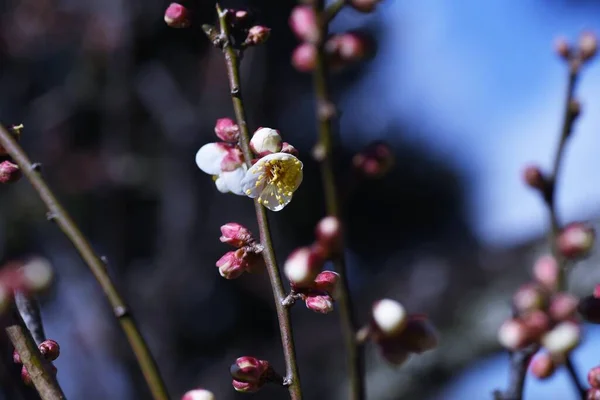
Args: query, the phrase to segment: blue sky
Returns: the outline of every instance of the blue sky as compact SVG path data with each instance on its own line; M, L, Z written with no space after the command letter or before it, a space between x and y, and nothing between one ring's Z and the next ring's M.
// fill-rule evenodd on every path
M574 40L584 28L600 33L600 22L586 5L564 7L557 0L551 8L545 1L499 0L459 0L451 2L440 0L403 1L389 0L383 2L374 18L380 19L384 32L377 56L370 65L371 70L342 104L348 117L343 124L367 124L375 131L378 123L385 125L395 117L418 124L415 137L406 138L427 147L462 170L470 183L468 195L471 225L479 238L491 245L514 244L541 234L546 227L547 215L538 197L522 185L520 178L523 165L533 161L549 168L557 139L562 116L566 78L566 68L553 52L554 39L560 34ZM600 184L594 175L600 164L600 112L600 63L595 62L583 71L579 93L584 113L576 128L574 138L567 151L558 198L559 209L563 220L593 217L600 211ZM366 21L364 15L346 11L338 26L357 25Z

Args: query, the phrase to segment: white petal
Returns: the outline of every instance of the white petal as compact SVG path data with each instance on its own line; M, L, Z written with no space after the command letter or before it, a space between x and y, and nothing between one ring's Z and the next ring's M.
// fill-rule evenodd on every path
M259 161L249 168L241 182L241 188L243 193L249 197L254 198L258 197L260 193L265 189L266 179L263 179L259 185L257 185L259 178L263 175L264 171L264 163Z
M200 148L196 154L195 161L199 168L204 172L210 175L219 175L221 172L221 163L223 159L227 154L227 150L221 143L208 143Z
M247 167L244 165L238 168L233 171L221 173L219 179L223 180L229 191L237 195L245 195L242 186L242 181L246 175L246 171Z
M218 191L222 193L229 193L229 190L225 181L220 176L215 180L215 184L216 186Z
M271 186L267 186L260 194L259 199L261 200L261 204L271 211L279 211L285 207L285 206L291 202L292 196L285 193L280 193L280 199L277 199L277 191L275 187Z

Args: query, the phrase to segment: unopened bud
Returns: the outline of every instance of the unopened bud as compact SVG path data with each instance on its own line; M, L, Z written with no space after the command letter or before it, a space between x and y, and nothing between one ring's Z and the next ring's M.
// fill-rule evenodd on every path
M226 151L225 155L222 159L220 165L221 172L229 172L234 171L240 167L244 162L244 158L243 154L241 150L238 146L226 146Z
M588 61L594 57L597 51L598 45L596 35L593 33L588 31L582 33L579 39L579 47L581 54L582 61Z
M216 265L219 269L220 275L226 279L235 279L242 275L246 270L248 266L248 263L244 256L245 254L244 249L239 249L235 251L230 251L224 254L216 263Z
M271 29L265 26L257 25L252 27L248 30L248 34L245 43L252 46L264 44L268 39L270 35Z
M372 310L372 320L375 327L382 335L384 337L391 337L399 334L405 328L407 321L407 313L403 306L397 301L390 299L383 299L374 303Z
M28 374L28 371L24 364L21 369L21 378L24 384L29 386L33 383L32 382L29 372Z
M341 224L339 218L333 216L329 216L320 220L316 227L315 235L320 244L329 250L329 253L336 253L340 250L341 244Z
M336 292L338 287L338 283L340 278L339 274L333 271L323 271L318 274L314 281L315 290L328 293L332 298L336 299Z
M533 274L536 281L542 285L548 290L552 292L556 290L558 281L559 269L558 263L554 257L549 255L544 255L537 259L534 265L533 270Z
M270 366L269 362L264 360L260 360L254 357L245 356L237 359L235 363L231 365L230 370L231 376L237 381L249 383L261 383Z
M580 300L578 307L578 311L584 320L588 322L596 324L600 324L600 298L593 296L587 296Z
M543 288L535 284L526 284L517 290L513 297L513 304L519 315L523 314L544 308L547 303L547 295L544 291Z
M282 142L282 145L281 152L291 154L295 156L298 156L299 154L298 150L293 146L290 144L286 142Z
M284 272L286 276L295 287L302 288L312 287L314 284L314 280L321 270L324 263L323 258L309 247L301 247L292 252L285 262L284 267Z
M317 51L314 45L310 43L302 43L295 48L292 54L291 62L295 69L301 72L310 72L314 70L316 65Z
M592 388L588 390L586 394L586 400L600 400L600 389L596 388Z
M544 347L549 353L561 355L567 354L575 348L580 343L581 332L580 327L575 323L570 321L566 321L559 324L543 336L541 342Z
M199 388L186 392L181 399L182 400L216 400L215 396L214 395L211 391L204 389Z
M167 25L173 28L187 28L190 24L190 18L188 9L182 5L177 3L171 3L165 12L164 19Z
M351 32L332 36L332 37L328 39L325 45L325 52L330 57L333 67L342 66L345 64L361 61L371 54L372 47L369 39L365 36L361 34Z
M254 153L262 157L274 153L280 152L282 148L282 140L281 136L277 130L269 128L262 127L257 130L253 135L250 141L250 147Z
M34 292L38 292L47 289L51 284L53 277L53 272L51 264L47 259L41 258L33 258L24 264L21 269L24 289Z
M407 350L396 340L392 341L385 341L385 340L378 343L380 349L380 353L385 360L391 364L399 366L405 363L410 357L411 353Z
M398 338L399 341L408 351L419 354L437 347L439 340L437 330L429 319L422 315L411 315L408 319L405 327Z
M22 361L19 354L16 349L13 352L13 362L16 364L22 364Z
M534 165L530 165L525 167L523 171L523 179L526 184L530 187L534 189L540 190L544 190L546 186L546 181L544 176L541 170L538 166Z
M569 60L571 55L571 49L569 44L567 40L563 37L558 37L555 41L554 47L556 52L561 58L565 60Z
M562 255L569 259L579 259L588 255L592 248L594 243L595 235L593 228L586 224L581 222L576 222L568 225L559 233L557 240L557 246Z
M394 155L387 144L380 142L374 142L369 145L362 151L354 156L352 161L356 170L367 178L380 178L390 171L394 164Z
M253 393L258 391L263 385L259 383L251 383L238 381L234 379L232 382L232 384L234 388L237 392L246 393Z
M214 130L217 137L225 142L236 143L239 138L239 126L230 118L221 118L216 121Z
M237 248L239 248L250 245L254 242L254 239L251 232L244 226L238 223L231 222L224 225L220 227L221 233L221 237L219 238L221 242L229 244Z
M531 372L539 379L545 379L553 375L556 369L556 366L552 358L548 353L542 353L536 356L535 356L531 363L530 368Z
M17 181L22 177L22 173L18 165L11 162L11 161L6 160L0 163L0 183L6 184L9 183L13 183Z
M349 5L356 10L360 12L367 13L373 12L376 8L377 4L381 2L381 0L350 0Z
M537 310L529 313L521 317L520 320L524 327L526 328L527 340L529 342L538 340L550 329L552 322L549 316L546 312Z
M38 347L41 353L47 360L54 361L59 357L60 353L60 347L58 343L53 340L49 339L42 342Z
M504 322L499 329L498 336L499 343L505 348L511 350L516 350L524 347L530 343L530 338L528 334L527 327L520 321L516 319L509 319Z
M326 314L333 311L333 298L329 295L308 295L305 300L306 307L311 310L319 313Z
M600 388L600 366L596 366L589 371L587 378L588 378L588 382L592 388Z
M290 27L293 32L301 41L315 43L319 40L320 36L319 28L318 28L315 14L311 6L296 6L292 11L290 15L289 22Z
M550 317L556 321L563 321L572 318L577 310L579 302L578 298L570 294L566 293L557 293L552 299L548 311Z

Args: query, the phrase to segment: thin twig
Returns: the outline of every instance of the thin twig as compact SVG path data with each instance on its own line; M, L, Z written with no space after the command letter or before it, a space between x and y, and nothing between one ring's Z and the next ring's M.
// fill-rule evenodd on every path
M348 0L336 0L336 1L330 4L325 10L325 22L328 24L334 19L337 14L341 11L348 2Z
M504 392L496 391L494 393L494 400L522 400L525 381L530 360L540 347L537 345L533 345L524 349L510 353L510 367L509 386L508 390Z
M281 336L286 367L286 382L292 400L302 400L302 394L293 338L289 309L283 305L286 296L273 248L266 210L255 198L254 202L261 242L263 249L263 254L273 292ZM251 166L252 154L249 144L250 138L245 109L242 98L241 82L239 68L240 62L239 51L232 46L229 26L226 19L228 10L222 10L217 3L217 10L221 34L221 41L225 58L232 100L238 125L240 129L240 136L239 143L248 166Z
M574 365L571 359L567 357L566 364L566 368L571 379L581 399L586 400L587 392L581 383Z
M33 295L29 295L20 291L16 291L14 295L15 297L15 302L19 313L31 335L38 346L44 341L46 340L44 329L41 317L41 313L38 301Z
M4 127L0 125L0 143L19 166L22 172L28 179L47 207L52 220L56 222L60 228L73 244L89 268L100 285L113 309L113 311L121 326L137 359L146 381L155 400L168 400L169 398L166 388L148 347L135 322L131 313L107 272L104 263L99 256L95 253L90 244L74 222L71 217L59 202L46 183L39 172L39 164L32 164L28 157L12 136Z
M324 0L315 0L312 5L320 28L320 38L316 45L317 50L316 67L313 75L316 100L316 111L318 122L319 140L314 152L317 160L320 164L327 214L340 219L338 192L334 174L332 157L333 149L333 133L332 122L336 114L336 109L331 99L328 82L328 71L324 48L325 39L328 33L328 24L332 13L324 10ZM342 328L346 349L347 365L350 383L350 400L361 400L365 398L364 374L364 358L362 346L356 340L357 325L349 286L345 258L342 250L334 260L335 268L340 275L340 288L338 298ZM345 1L336 1L328 10L338 6L343 7Z
M21 361L26 368L32 382L39 394L42 400L58 400L66 398L55 377L50 368L50 362L44 359L32 337L19 315L15 313L13 320L5 329L8 336L15 349L19 355Z

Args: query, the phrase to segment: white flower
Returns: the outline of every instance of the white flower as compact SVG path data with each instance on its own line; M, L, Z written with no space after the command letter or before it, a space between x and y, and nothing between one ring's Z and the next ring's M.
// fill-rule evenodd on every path
M218 190L223 193L231 192L237 195L244 195L241 185L241 181L244 177L248 167L244 164L243 159L238 157L239 149L232 145L224 143L208 143L200 148L196 154L195 161L199 168L204 172L215 177L215 184Z
M280 152L282 148L282 139L278 131L274 129L268 128L259 128L253 135L250 142L250 146L253 152L260 156L264 156L270 154Z
M302 162L292 155L284 153L275 153L266 156L257 161L253 166L248 169L244 178L241 182L242 189L245 194L252 198L258 198L258 202L270 210L274 211L278 211L282 209L291 201L293 194L302 182L303 174L302 170L303 166Z

